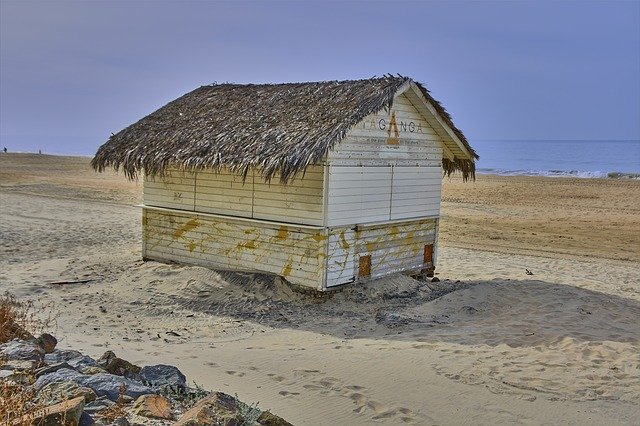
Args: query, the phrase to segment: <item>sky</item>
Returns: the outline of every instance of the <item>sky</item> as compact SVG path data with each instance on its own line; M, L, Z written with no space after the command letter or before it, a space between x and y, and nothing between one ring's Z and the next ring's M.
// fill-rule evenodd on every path
M553 139L640 139L640 1L472 1L294 1L28 1L0 0L0 144L12 151L42 151L46 153L91 155L114 133L196 87L217 82L256 83L355 79L399 73L425 84L435 98L442 102L469 140L506 139L548 140Z

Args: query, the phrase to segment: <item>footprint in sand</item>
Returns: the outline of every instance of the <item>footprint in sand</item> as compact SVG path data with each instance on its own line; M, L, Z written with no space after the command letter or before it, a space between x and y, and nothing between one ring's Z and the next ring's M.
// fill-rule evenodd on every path
M360 391L365 389L364 387L355 385L351 385L349 386L345 386L345 390L346 389L354 391Z
M322 395L332 395L349 398L355 406L354 412L361 415L371 415L371 420L394 419L395 422L410 423L418 423L431 422L428 418L423 415L418 415L408 408L404 407L395 407L387 405L371 399L367 395L367 391L365 387L357 385L344 385L339 378L325 376L320 370L294 370L294 375L304 381L302 388L308 391L320 393Z
M237 372L232 370L227 370L226 372L227 374L239 377L241 377L245 376L245 373L241 372Z
M279 395L286 397L296 396L300 394L301 393L296 392L292 392L284 390L279 392Z
M280 383L287 379L283 376L278 375L271 373L270 373L266 375L275 381Z

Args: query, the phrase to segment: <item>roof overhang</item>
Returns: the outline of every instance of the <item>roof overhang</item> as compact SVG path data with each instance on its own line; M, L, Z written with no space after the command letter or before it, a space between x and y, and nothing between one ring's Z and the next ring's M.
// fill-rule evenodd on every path
M465 145L458 137L453 130L440 115L436 109L424 95L416 83L410 80L408 81L399 88L395 95L397 97L404 94L413 105L440 137L442 143L443 153L445 157L452 161L455 159L470 160L474 161L474 158Z

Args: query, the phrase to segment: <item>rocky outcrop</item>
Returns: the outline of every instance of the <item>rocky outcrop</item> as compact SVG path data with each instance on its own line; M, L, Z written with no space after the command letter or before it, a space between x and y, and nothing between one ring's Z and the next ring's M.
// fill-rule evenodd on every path
M74 426L78 425L81 416L83 412L85 402L84 397L80 396L75 398L64 401L47 407L41 410L36 411L32 417L31 415L31 425L46 426ZM17 425L22 423L14 423Z
M159 395L151 394L140 396L136 401L133 407L133 412L137 415L149 418L156 419L172 420L174 417L171 408L171 403L168 398Z
M7 361L30 361L37 365L41 364L44 360L45 353L44 349L37 344L35 340L23 340L16 339L0 345L0 357Z
M186 377L174 366L158 364L160 365L145 366L139 371L139 376L142 382L156 390L171 388L176 390L183 391L186 387Z
M30 337L26 340L15 339L0 346L0 382L7 382L16 389L22 388L30 399L25 405L31 411L25 417L22 410L19 418L11 419L9 424L68 425L172 425L250 425L289 426L288 422L267 411L263 411L243 403L233 396L220 392L205 393L202 389L189 388L184 374L174 366L161 364L139 367L115 355L111 350L96 360L78 351L67 349L56 349L57 341L52 335L44 334L37 338Z
M275 415L268 411L263 411L257 419L257 423L261 425L268 426L293 426L293 425L280 417Z
M40 376L35 383L35 387L38 391L50 383L70 381L80 386L91 388L98 396L104 396L113 401L117 401L120 395L120 390L123 384L125 388L124 395L135 398L152 392L151 388L145 386L141 383L124 377L107 373L101 373L90 375L83 374L73 370L63 368L51 373Z
M52 382L47 384L40 389L37 394L37 398L44 405L48 405L57 403L82 396L85 402L89 403L97 399L97 394L90 388L78 385L78 384L71 381L64 381L60 382Z
M235 426L245 424L244 417L241 415L237 400L232 396L219 392L213 392L199 401L179 419L175 426L205 426L214 425Z
M107 351L97 360L97 364L111 374L131 378L135 378L140 370L140 367L133 364L123 359L117 357L113 351Z

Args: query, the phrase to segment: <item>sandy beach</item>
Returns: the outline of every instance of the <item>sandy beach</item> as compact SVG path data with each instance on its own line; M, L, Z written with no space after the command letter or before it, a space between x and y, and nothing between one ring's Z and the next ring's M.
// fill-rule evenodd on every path
M141 182L128 182L122 174L92 172L88 158L22 154L1 154L0 165L0 289L43 303L56 303L59 347L72 347L98 357L108 348L135 364L172 363L200 386L232 394L276 413L296 425L437 424L637 424L640 411L640 180L479 176L475 183L444 178L438 265L436 271L439 283L425 283L401 275L347 288L324 299L296 293L270 276L141 261L140 247ZM50 283L87 280L83 283L58 285Z

